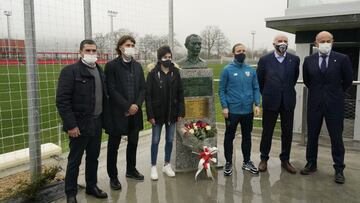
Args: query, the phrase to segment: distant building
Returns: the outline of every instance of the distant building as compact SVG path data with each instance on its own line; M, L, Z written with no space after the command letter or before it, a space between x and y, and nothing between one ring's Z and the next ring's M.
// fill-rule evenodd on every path
M10 39L12 40L4 39L0 39L0 59L15 59L17 60L19 55L21 56L24 54L25 50L25 44L24 40Z
M359 75L360 39L360 0L288 0L288 5L285 11L285 16L266 19L266 26L270 28L295 34L296 52L303 62L304 57L309 55L316 51L314 48L314 40L317 33L324 30L330 31L334 36L335 40L333 50L346 54L350 57L353 65L354 75L354 81L359 81ZM347 92L346 97L344 132L344 137L349 139L360 140L360 88L357 88L357 85L353 85ZM306 91L303 85L297 85L298 100L295 111L294 132L302 133L306 129L305 120L306 96ZM322 134L327 134L327 130L322 130ZM300 79L302 78L302 74L300 74Z

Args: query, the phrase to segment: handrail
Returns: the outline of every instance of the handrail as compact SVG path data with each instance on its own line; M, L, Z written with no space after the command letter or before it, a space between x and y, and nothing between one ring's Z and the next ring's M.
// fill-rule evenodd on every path
M360 81L353 81L352 85L360 85ZM303 80L299 80L298 79L297 84L304 84L304 81ZM213 79L214 82L218 82L221 80L219 79Z

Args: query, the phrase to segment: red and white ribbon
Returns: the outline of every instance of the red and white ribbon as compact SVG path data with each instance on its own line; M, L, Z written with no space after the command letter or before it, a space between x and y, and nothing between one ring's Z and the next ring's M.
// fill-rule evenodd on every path
M198 154L200 158L200 160L198 164L198 169L195 175L195 180L197 180L197 177L204 168L206 172L206 173L209 178L214 179L211 171L210 164L211 162L216 163L218 159L214 158L213 159L213 155L217 153L218 150L217 147L210 147L204 146L203 148L203 152L197 153L195 154Z

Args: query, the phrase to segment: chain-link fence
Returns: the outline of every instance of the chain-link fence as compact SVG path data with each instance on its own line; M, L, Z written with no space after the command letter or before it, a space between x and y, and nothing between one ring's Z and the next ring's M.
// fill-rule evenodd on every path
M76 62L79 58L79 43L86 37L91 37L96 41L99 58L98 63L102 65L117 56L114 50L117 41L123 34L132 34L136 40L140 59L146 63L154 61L156 50L161 45L168 44L168 4L158 0L154 1L140 1L124 0L120 1L102 0L56 0L52 1L42 0L2 0L0 7L0 124L0 155L22 149L29 149L31 168L38 170L41 163L41 153L40 144L53 143L60 145L64 152L68 146L68 138L62 131L61 121L55 105L55 96L59 74L63 67ZM154 11L158 15L151 15ZM153 40L151 44L147 40ZM149 128L148 123L145 128Z

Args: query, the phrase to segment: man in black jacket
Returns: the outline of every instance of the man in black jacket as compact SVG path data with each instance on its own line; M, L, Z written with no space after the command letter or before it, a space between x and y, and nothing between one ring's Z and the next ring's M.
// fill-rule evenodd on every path
M280 34L275 37L273 43L275 51L260 58L258 64L257 73L260 89L262 95L263 115L263 121L262 119L263 129L260 146L261 160L258 168L261 173L267 170L267 163L269 156L274 128L279 114L281 119L281 151L280 155L281 165L287 172L294 174L297 172L296 168L289 162L293 133L293 129L294 111L296 103L296 94L295 87L299 74L299 66L300 60L298 56L291 54L287 52L288 40L287 36Z
M346 181L343 172L345 167L344 160L345 151L342 137L344 116L344 92L351 86L353 78L353 72L351 63L348 56L334 51L332 51L333 35L325 30L317 34L315 44L319 51L305 58L303 65L303 76L304 82L309 92L307 113L308 135L308 140L306 153L307 165L301 170L301 174L308 175L316 171L317 167L318 140L324 118L325 120L331 141L331 148L335 171L334 182L342 184Z
M83 40L80 44L80 51L81 59L74 64L69 65L63 68L60 74L56 98L56 105L63 122L63 130L68 133L70 140L69 146L70 150L66 172L65 181L65 192L67 196L67 202L77 202L76 198L77 190L77 180L81 161L84 151L86 151L86 167L85 171L86 181L86 193L94 196L98 198L107 198L107 194L97 187L97 180L98 158L100 151L101 138L104 118L104 112L106 107L107 97L107 92L105 84L105 78L100 66L95 63L97 59L96 46L94 40Z
M111 119L112 127L106 130L109 135L107 157L107 171L110 178L110 185L113 189L117 190L121 189L121 185L118 179L117 160L118 150L122 135L127 135L128 141L126 155L127 164L126 171L126 177L138 180L143 180L144 176L136 170L136 155L139 135L139 131L143 129L143 117L141 108L145 97L145 80L142 66L133 58L135 54L135 40L132 36L126 35L119 39L116 49L119 56L115 59L107 63L105 67L105 73L108 83L109 100L111 109Z

